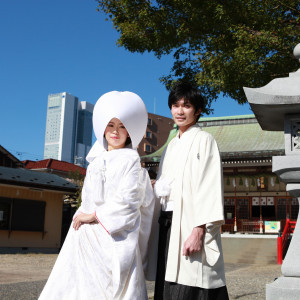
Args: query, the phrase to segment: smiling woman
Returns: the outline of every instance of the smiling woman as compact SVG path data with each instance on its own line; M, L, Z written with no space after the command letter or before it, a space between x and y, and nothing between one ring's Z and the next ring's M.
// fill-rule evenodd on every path
M93 126L97 140L87 157L89 164L82 192L82 203L75 215L61 251L40 298L45 300L58 299L116 299L144 300L148 299L143 268L146 266L148 241L151 225L154 206L152 186L147 171L141 167L140 158L136 149L145 132L147 123L147 112L144 104L140 97L130 92L118 92L114 91L103 95L96 103L93 114Z
M130 138L128 133L125 127L122 122L118 119L117 118L113 118L108 124L105 130L105 138L108 144L108 151L125 147L125 145L130 143Z

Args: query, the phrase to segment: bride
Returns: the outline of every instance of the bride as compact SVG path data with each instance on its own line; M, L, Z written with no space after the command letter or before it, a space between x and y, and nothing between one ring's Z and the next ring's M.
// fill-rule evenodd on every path
M89 164L82 192L82 204L75 214L69 231L59 255L47 282L40 296L39 300L90 299L118 299L139 300L148 299L143 270L146 266L147 249L152 219L154 204L152 188L147 171L141 167L139 156L136 149L145 132L147 124L147 112L144 104L140 97L134 93L113 91L105 94L97 101L93 114L93 127L97 140L87 157Z

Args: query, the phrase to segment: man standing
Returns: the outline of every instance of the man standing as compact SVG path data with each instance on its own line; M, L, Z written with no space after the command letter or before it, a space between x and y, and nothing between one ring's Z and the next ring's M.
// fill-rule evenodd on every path
M197 88L187 83L178 83L171 91L168 102L173 118L179 129L177 136L171 141L162 156L158 176L155 185L155 192L161 203L161 212L159 220L160 228L159 235L158 260L154 300L196 300L200 299L211 300L228 300L228 295L225 281L224 266L221 243L220 228L224 222L223 201L223 184L221 160L216 142L211 135L201 130L196 123L204 107L204 100Z

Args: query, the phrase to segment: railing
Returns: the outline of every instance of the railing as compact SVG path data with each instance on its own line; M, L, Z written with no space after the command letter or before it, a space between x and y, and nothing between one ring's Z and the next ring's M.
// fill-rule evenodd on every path
M225 232L234 233L234 224L223 224L221 227L221 233Z
M259 220L252 220L244 219L241 219L237 220L237 232L244 233L263 233L264 231L264 222ZM234 228L234 221L230 219L231 220L226 220L226 224L223 224L221 230L221 232L224 232L235 233Z
M242 224L242 230L240 230L244 233L262 233L264 228L263 222L258 220L259 221L243 221Z
M278 264L282 264L282 261L285 254L287 250L291 233L293 233L296 225L296 221L290 221L290 219L287 219L286 222L284 230L281 236L277 238L277 262Z

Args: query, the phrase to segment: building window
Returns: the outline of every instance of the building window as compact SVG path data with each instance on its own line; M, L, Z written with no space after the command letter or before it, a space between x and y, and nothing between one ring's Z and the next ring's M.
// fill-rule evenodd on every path
M299 210L299 203L297 198L293 198L291 202L291 219L296 220L297 220L297 218Z
M152 125L152 119L150 118L148 118L148 123L146 124L151 125Z
M9 229L9 225L10 213L11 202L10 199L0 198L0 229Z
M146 131L146 138L152 138L152 132L148 131Z
M225 218L228 219L234 219L235 213L235 199L229 198L225 198L224 201L224 210Z
M151 150L152 150L150 145L144 144L144 151L147 152L151 152Z
M277 198L277 218L278 220L282 219L286 219L288 214L289 208L289 199L283 198Z
M238 216L236 216L240 219L249 219L249 200L247 199L238 199L237 202L237 212Z
M46 202L42 201L27 200L19 199L0 198L0 229L14 230L27 231L31 231L44 232L44 226L45 212Z

